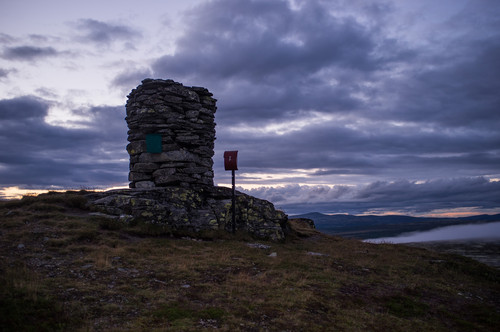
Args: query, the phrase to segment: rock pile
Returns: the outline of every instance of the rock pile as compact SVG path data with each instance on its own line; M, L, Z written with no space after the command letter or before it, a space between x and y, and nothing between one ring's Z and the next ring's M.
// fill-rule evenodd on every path
M126 119L129 129L127 150L130 156L129 189L90 194L88 198L94 209L111 217L126 222L141 222L158 225L174 235L191 234L232 230L231 189L213 186L213 163L215 132L214 115L216 111L216 101L207 89L199 87L187 87L171 80L147 79L129 94L126 106ZM248 233L257 238L275 240L283 240L288 232L288 219L284 213L275 209L272 203L236 191L235 231Z
M129 176L130 188L150 188L168 186L194 187L213 186L213 164L212 157L214 153L216 100L207 89L199 87L187 87L172 80L150 79L144 79L140 85L129 94L126 109L127 115L126 119L129 129L127 150L130 156L130 171Z

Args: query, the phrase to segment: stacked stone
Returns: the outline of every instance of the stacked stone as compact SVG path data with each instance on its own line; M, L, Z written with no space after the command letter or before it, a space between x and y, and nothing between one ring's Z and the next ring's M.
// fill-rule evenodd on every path
M129 94L126 109L127 115L126 119L129 129L127 150L130 156L130 171L129 176L130 188L149 188L170 186L191 187L191 188L213 186L213 158L214 153L216 100L207 89L199 87L187 87L172 80L150 79L144 79L140 85ZM161 138L161 145L160 150L152 150L150 146L152 135L157 141Z

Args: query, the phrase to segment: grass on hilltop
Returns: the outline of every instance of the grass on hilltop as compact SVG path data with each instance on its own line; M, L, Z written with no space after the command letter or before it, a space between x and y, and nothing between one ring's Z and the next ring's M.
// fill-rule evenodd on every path
M387 331L495 331L500 324L500 276L497 270L461 256L439 254L432 251L400 245L372 244L329 236L295 225L295 232L283 243L255 241L241 234L233 238L227 235L220 239L207 235L204 241L166 236L170 232L138 223L127 224L102 217L89 216L82 191L63 194L48 194L0 203L0 326L2 330L29 331L98 331L197 331L201 330L242 331L314 331L318 330ZM248 243L262 243L264 248L253 248Z

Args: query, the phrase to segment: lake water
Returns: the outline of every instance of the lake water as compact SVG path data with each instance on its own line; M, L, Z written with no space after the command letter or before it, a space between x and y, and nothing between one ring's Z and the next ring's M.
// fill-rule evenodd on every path
M484 241L500 241L500 222L491 222L493 223L457 225L442 227L422 232L404 233L398 236L394 237L367 239L363 242L380 243L403 243L418 242L441 241L464 240L469 240L480 239Z

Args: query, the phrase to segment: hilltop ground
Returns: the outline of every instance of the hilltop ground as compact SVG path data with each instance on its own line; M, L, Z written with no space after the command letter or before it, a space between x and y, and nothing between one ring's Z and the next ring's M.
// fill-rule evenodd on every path
M44 330L109 331L196 331L201 330L242 331L317 331L321 330L378 331L495 331L500 325L500 272L468 258L400 245L372 244L329 236L295 225L295 231L285 243L257 242L243 235L215 237L199 240L171 237L168 230L138 223L124 224L114 220L89 214L83 193L70 192L63 194L51 194L0 203L0 327L2 331Z

